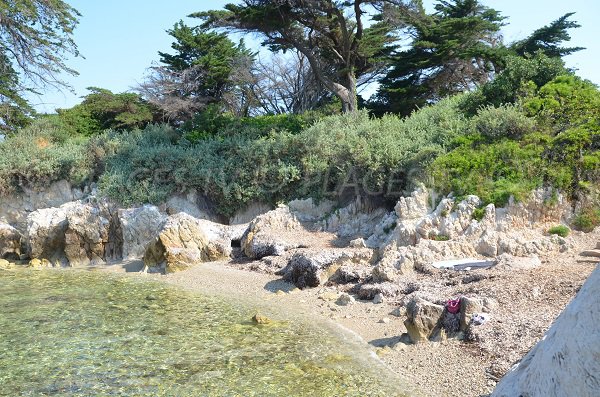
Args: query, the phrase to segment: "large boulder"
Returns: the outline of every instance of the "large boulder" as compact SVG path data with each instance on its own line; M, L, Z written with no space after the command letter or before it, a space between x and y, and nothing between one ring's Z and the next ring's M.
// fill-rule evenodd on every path
M105 259L105 247L108 243L109 237L110 221L104 215L98 207L94 207L90 205L75 206L66 212L67 226L64 233L64 252L70 266L81 266L96 265L104 263Z
M501 379L491 397L535 396L554 397L570 396L591 397L600 395L600 306L600 268L596 268L582 287L577 295L554 322L540 342L512 369Z
M294 284L299 288L316 287L325 283L331 279L342 266L347 266L351 264L359 264L368 265L373 256L373 250L364 248L362 249L339 249L317 250L303 250L294 254L290 259L287 266L280 272L285 280Z
M231 253L231 241L226 227L206 220L197 219L185 213L179 213L169 217L155 238L148 246L144 255L144 264L149 271L156 271L169 273L188 269L198 263L217 260L229 257Z
M147 247L154 239L166 220L166 216L162 215L157 207L152 205L145 205L141 207L129 209L122 209L118 211L118 216L120 225L122 232L122 255L124 259L135 259L143 257Z
M444 307L425 300L419 297L414 297L407 303L406 308L407 318L404 323L411 340L415 343L423 342L427 341L434 336L435 332L440 329L442 318L444 311Z
M34 259L47 259L56 264L61 265L68 265L68 260L65 254L65 233L68 226L67 213L75 208L80 203L72 202L59 207L45 208L34 211L27 216L27 224L26 236L29 246L29 256Z
M298 233L304 229L286 205L281 207L258 216L250 223L241 239L241 246L242 250L247 257L254 259L259 259L268 256L279 256L288 250L293 248L297 248L302 244L298 240Z
M34 259L46 259L58 266L80 266L95 265L103 263L108 259L119 259L121 254L121 237L110 210L106 205L92 205L78 201L68 203L56 208L48 208L37 210L28 215L26 235L29 246L29 256Z
M18 230L11 226L6 224L0 223L0 258L7 259L19 259L21 255L22 245L22 237Z

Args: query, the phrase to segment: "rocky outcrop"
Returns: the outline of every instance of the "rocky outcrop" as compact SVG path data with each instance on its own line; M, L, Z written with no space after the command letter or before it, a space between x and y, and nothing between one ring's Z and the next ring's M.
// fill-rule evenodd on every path
M27 225L26 236L29 247L29 256L34 259L46 259L57 266L79 266L96 265L112 259L119 259L121 255L121 238L118 226L114 224L114 212L110 207L103 204L93 205L80 202L71 202L56 208L47 208L34 211L27 218Z
M385 209L368 200L359 196L345 207L332 211L329 215L324 217L321 221L315 223L315 227L319 230L334 233L341 237L350 239L362 237L366 238L374 233L376 226L381 223L382 219L388 213Z
M555 235L544 235L544 225L549 222L556 222L567 219L572 214L565 198L553 191L541 189L533 192L529 200L522 202L515 202L512 198L506 208L496 208L492 203L482 209L480 199L475 196L468 196L460 202L451 197L442 198L436 208L432 210L431 203L438 199L422 186L409 196L401 198L396 205L394 212L387 215L375 229L375 233L367 239L366 246L378 247L381 253L381 260L372 273L374 281L394 281L401 275L409 273L415 269L424 270L433 262L442 260L487 257L493 258L504 255L516 257L528 258L554 251L564 252L570 248L566 239ZM482 217L475 219L475 211L481 211Z
M255 219L258 216L267 213L273 208L267 204L259 202L252 202L242 209L236 212L229 220L229 225L239 225L248 223Z
M415 297L408 302L406 309L407 318L404 323L408 334L414 343L418 343L428 341L440 327L444 311L444 307L427 301L419 297Z
M102 214L99 208L88 205L80 205L72 208L65 213L67 226L64 232L64 253L70 266L80 266L97 265L105 262L105 248L109 240L109 235L110 221Z
M73 203L68 203L57 208L46 208L35 211L28 215L27 220L27 225L26 236L29 246L29 256L33 259L47 259L58 265L67 266L68 262L65 253L65 233L68 226L67 213L75 208L79 204L75 202Z
M22 236L17 229L11 226L6 224L0 223L0 259L20 259L22 251Z
M501 379L491 397L536 396L554 397L565 396L591 397L600 395L600 333L597 328L600 323L600 268L596 268L589 277L573 300L557 318L540 342L512 369Z
M334 277L341 267L361 263L367 266L373 257L373 250L366 249L340 249L318 250L302 250L294 254L290 259L287 266L280 272L285 280L294 284L299 288L316 287L325 283Z
M291 249L300 247L302 244L298 240L298 232L302 230L302 226L290 211L288 206L281 206L278 208L258 216L250 223L241 239L241 246L242 250L247 257L254 259L259 259L268 256L278 256Z
M147 247L157 234L166 221L166 216L160 213L159 209L155 206L151 205L145 205L141 207L129 209L122 209L118 211L118 216L120 225L122 232L122 257L125 259L131 259L143 257Z
M51 184L46 188L42 190L35 190L23 187L19 193L9 196L0 197L0 222L10 224L22 233L25 233L27 216L31 213L39 209L58 207L69 202L81 199L94 192L95 186L87 186L82 189L72 187L70 183L64 180L60 180Z
M165 272L169 273L184 270L202 262L212 261L229 257L231 253L231 242L228 232L224 226L205 220L197 219L185 213L179 213L168 217L152 243L149 244L144 255L144 265L151 272Z

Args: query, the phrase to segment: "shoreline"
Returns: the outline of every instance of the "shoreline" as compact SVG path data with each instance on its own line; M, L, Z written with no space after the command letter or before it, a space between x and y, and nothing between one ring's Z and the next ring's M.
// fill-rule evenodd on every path
M453 339L417 344L404 343L400 336L407 331L404 325L405 315L401 297L376 304L372 301L357 300L352 305L340 306L334 302L340 293L348 290L342 285L327 286L300 290L275 275L254 270L259 261L240 264L232 261L209 262L200 264L184 271L165 275L130 272L141 266L141 261L122 262L98 269L123 273L127 269L133 277L162 282L203 294L213 295L231 300L239 300L272 318L296 318L325 327L342 338L345 343L358 343L361 352L377 358L400 381L406 381L418 391L415 395L458 397L486 397L492 392L503 374L541 339L554 320L571 300L596 265L594 261L581 261L576 250L588 247L599 237L597 232L570 237L577 247L565 253L544 255L541 259L542 266L526 270L477 270L468 272L478 277L476 282L450 287L453 293L467 294L484 292L496 299L498 306L492 314L491 327L484 339L474 342L461 341ZM464 273L443 272L435 276L416 273L406 277L424 285L449 291L447 282L462 278Z
M364 366L377 362L385 372L382 376L391 377L403 390L409 388L410 397L424 397L429 396L411 380L411 376L403 371L399 371L393 368L377 353L381 348L370 343L369 338L370 332L365 333L365 329L355 327L355 322L342 322L333 315L326 316L326 310L317 310L316 305L323 306L324 301L312 290L302 290L274 275L236 268L230 265L227 261L207 262L184 271L169 274L143 273L124 270L128 267L137 268L139 260L112 264L108 266L91 268L97 271L123 274L129 277L166 284L195 293L217 297L231 303L239 303L276 321L300 321L325 330L340 340L340 342L355 349L356 354L353 358ZM358 301L354 305L371 305L383 308L388 306L375 305L370 301ZM355 311L362 311L364 307L354 307ZM328 301L334 309L337 305Z

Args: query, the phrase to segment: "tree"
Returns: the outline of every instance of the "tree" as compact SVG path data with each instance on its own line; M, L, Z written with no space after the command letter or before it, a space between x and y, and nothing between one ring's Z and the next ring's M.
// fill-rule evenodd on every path
M124 93L114 94L110 90L94 87L89 87L90 94L86 95L81 103L69 109L57 109L58 118L66 129L70 130L72 134L89 136L99 133L105 129L126 130L145 127L149 123L161 121L158 109L141 98L137 93Z
M550 57L562 57L584 49L583 47L562 47L561 44L571 39L567 30L580 27L580 25L574 21L568 20L575 13L568 13L548 25L536 30L529 36L526 39L515 42L510 47L512 51L521 56L532 55L540 51Z
M451 1L439 1L435 6L435 12L430 15L426 13L421 1L417 1L414 9L398 8L394 18L396 25L405 31L412 40L409 47L393 54L391 68L383 79L375 101L370 105L378 113L391 112L407 115L417 108L446 96L473 89L488 81L500 64L507 51L502 44L499 32L505 18L500 15L498 11L481 5L478 0L455 0Z
M378 12L382 12L385 6L396 2L390 1L359 0L349 1L317 0L283 0L279 1L259 0L243 0L240 5L227 4L223 10L194 13L189 16L203 19L202 28L223 28L227 30L248 33L258 33L264 38L263 45L267 46L273 51L297 50L305 56L317 80L329 91L341 100L343 110L347 112L357 110L357 85L361 83L360 79L367 79L381 71L382 61L391 49L390 44L396 40L391 34L391 27L383 18L366 28L364 17L367 12L367 6Z
M190 119L194 114L210 104L218 103L235 113L247 113L249 105L249 90L245 86L254 79L249 72L255 55L246 48L242 40L237 45L223 33L211 32L199 27L188 27L181 21L167 32L176 40L171 44L175 54L159 52L161 65L151 67L145 82L138 87L138 91L150 102L161 108L168 119L174 123L179 123Z
M2 128L12 130L26 120L33 111L22 96L25 91L31 91L48 86L59 87L68 87L58 76L61 72L76 75L74 70L66 66L63 60L66 55L80 55L72 38L73 31L78 22L79 13L62 0L12 0L0 2L0 78L2 85L0 96L0 107L3 111L0 115L0 124Z
M299 114L314 109L330 95L320 82L316 79L305 56L301 52L294 51L288 56L274 53L267 61L259 60L255 66L256 81L252 88L259 110L264 113L271 114Z

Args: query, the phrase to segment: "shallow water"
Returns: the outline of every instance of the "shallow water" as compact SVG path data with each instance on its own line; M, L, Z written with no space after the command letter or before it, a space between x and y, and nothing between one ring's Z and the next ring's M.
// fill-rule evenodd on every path
M248 321L253 313L250 308L181 290L174 287L122 276L81 271L0 271L0 396L325 396L401 396L396 383L376 361L357 360L350 344L344 344L329 331L299 322L277 322L271 325L256 325ZM366 350L357 355L364 358Z

